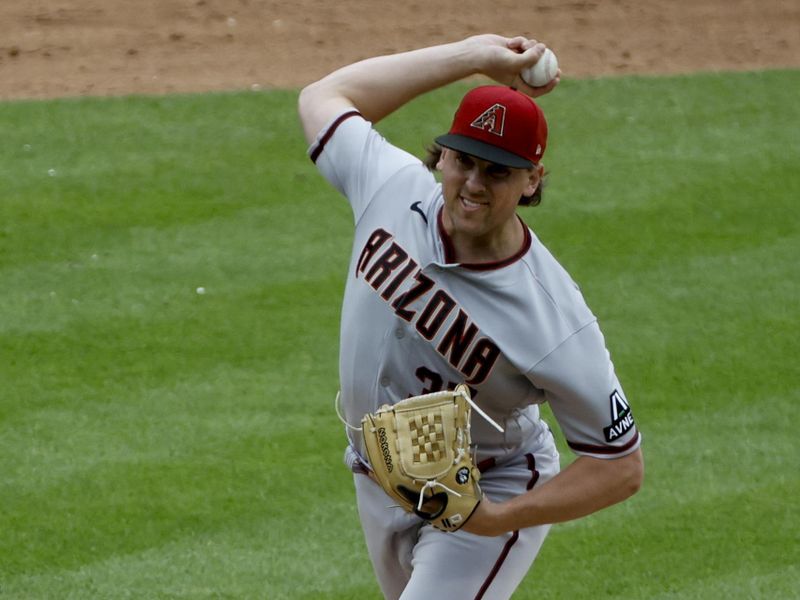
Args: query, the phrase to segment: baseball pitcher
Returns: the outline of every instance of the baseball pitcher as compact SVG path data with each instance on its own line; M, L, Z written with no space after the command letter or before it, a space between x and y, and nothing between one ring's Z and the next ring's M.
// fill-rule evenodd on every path
M547 119L533 98L554 90L560 75L543 87L532 88L518 75L541 59L546 47L529 38L480 35L457 42L365 60L342 68L303 89L298 106L312 162L353 209L354 237L342 308L339 409L347 431L346 464L352 469L360 519L373 567L386 599L509 599L531 566L552 524L583 517L632 496L643 479L642 440L597 322L572 279L517 213L517 206L539 204L548 138ZM389 143L373 125L419 95L475 74L486 75L499 85L480 85L466 93L447 128L430 113L424 126L442 128L424 161ZM538 412L548 402L576 460L561 472L553 436Z

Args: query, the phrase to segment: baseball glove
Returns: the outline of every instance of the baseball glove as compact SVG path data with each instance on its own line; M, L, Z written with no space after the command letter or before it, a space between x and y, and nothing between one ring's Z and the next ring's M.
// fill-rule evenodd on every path
M471 452L470 425L471 406L483 413L471 400L467 386L459 385L455 391L438 392L414 397L401 401L392 406L384 405L375 414L368 414L363 418L361 426L368 458L373 470L374 477L388 495L395 499L405 510L413 512L442 531L456 531L466 523L481 501L482 493L479 485L480 473L474 464Z

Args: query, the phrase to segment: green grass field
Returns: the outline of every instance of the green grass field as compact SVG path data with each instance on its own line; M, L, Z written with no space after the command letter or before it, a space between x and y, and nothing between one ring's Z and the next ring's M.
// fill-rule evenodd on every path
M0 578L1 598L190 598L371 599L380 597L362 543L349 474L340 463L344 434L331 405L337 386L338 318L352 225L349 209L308 162L295 110L295 91L144 98L90 99L0 103ZM556 527L515 599L703 599L800 598L800 453L798 447L800 284L800 119L798 70L755 73L568 81L542 102L550 119L549 182L542 207L521 213L579 283L599 319L645 440L646 486L632 500L588 518ZM464 86L455 86L423 97L380 125L389 138L416 153L447 126Z

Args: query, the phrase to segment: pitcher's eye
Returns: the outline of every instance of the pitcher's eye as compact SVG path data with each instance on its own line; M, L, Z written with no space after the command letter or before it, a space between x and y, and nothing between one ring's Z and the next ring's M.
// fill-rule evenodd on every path
M492 165L486 169L489 176L495 179L503 179L508 177L511 173L510 168L502 165Z
M458 164L467 169L472 167L474 163L472 157L467 154L462 152L458 152L455 157Z

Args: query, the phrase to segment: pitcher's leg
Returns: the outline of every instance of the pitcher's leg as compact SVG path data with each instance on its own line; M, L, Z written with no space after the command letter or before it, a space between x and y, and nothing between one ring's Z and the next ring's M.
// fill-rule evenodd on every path
M412 569L412 553L422 521L416 516L396 507L390 507L392 499L385 494L379 485L363 474L354 474L358 510L370 559L380 587L386 600L395 600L400 597L410 578Z
M469 600L473 599L500 600L510 598L531 567L550 529L550 525L529 528L495 537L478 536L462 531L447 534L427 525L421 529L413 554L411 577L402 595L402 600L424 600L429 597L444 600ZM480 487L490 500L500 502L526 492L554 476L559 471L559 458L554 444L549 444L535 452L523 454L504 464L492 467L483 473Z
M465 532L445 533L428 526L424 527L414 551L413 573L402 595L402 600L425 600L433 597L439 600L504 600L509 598L528 572L550 529L549 525L522 530L494 538L473 535Z

